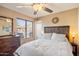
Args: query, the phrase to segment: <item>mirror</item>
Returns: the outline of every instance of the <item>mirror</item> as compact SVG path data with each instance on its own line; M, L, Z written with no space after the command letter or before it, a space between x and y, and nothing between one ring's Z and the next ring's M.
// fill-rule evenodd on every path
M0 36L8 35L12 35L13 33L13 19L8 17L0 16Z

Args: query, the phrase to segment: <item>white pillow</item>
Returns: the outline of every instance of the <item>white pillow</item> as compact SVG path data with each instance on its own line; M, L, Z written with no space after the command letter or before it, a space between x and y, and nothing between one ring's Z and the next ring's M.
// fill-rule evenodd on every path
M44 35L39 34L39 35L36 36L36 39L44 39Z
M45 33L44 36L45 39L51 40L52 33Z
M61 41L66 41L65 37L66 39L65 34L61 34L53 33L51 39L52 41L56 41L60 42L58 41L63 42Z
M39 34L40 35L36 36L36 39L40 39L44 40L42 39L51 40L52 33L45 33L41 35Z

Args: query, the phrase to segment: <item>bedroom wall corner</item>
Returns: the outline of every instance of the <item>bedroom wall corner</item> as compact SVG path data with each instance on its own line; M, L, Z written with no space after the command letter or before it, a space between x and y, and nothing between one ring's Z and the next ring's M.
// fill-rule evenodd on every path
M78 9L78 42L79 40L79 7Z

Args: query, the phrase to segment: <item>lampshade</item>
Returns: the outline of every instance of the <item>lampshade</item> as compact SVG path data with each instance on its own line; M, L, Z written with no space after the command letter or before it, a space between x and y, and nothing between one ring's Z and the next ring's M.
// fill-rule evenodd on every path
M72 37L75 37L76 33L74 31L72 34Z

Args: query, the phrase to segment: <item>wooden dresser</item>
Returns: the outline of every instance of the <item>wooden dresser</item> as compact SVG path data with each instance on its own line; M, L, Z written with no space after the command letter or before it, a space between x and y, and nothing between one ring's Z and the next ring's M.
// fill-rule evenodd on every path
M12 56L14 51L20 46L20 37L18 36L2 36L4 37L0 37L0 56Z

